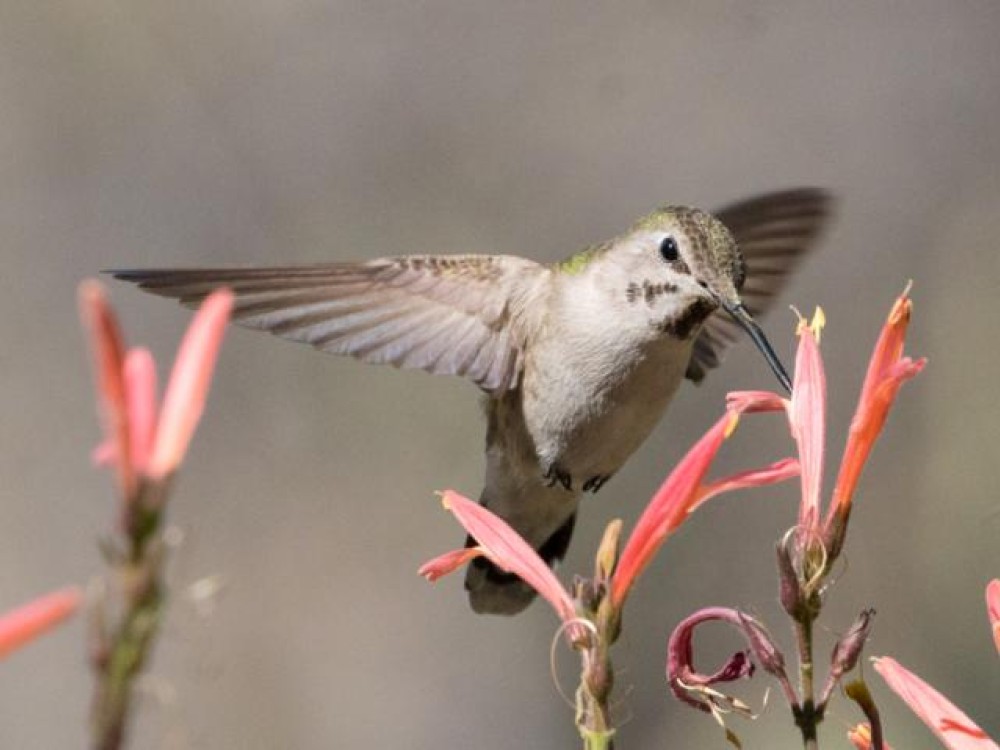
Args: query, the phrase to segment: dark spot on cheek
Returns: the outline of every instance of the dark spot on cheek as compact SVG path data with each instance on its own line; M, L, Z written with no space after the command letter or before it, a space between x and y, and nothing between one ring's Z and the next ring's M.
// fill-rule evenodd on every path
M643 288L636 282L630 282L626 289L626 298L629 304L633 304L637 301Z
M626 289L626 299L631 304L637 303L641 299L645 301L647 305L651 306L659 296L677 292L678 288L674 285L667 282L661 283L653 283L647 280L640 284L633 282L629 283Z
M690 338L695 329L711 315L717 308L715 304L707 300L700 299L694 302L676 318L669 318L663 321L659 325L661 332L674 338L685 340Z

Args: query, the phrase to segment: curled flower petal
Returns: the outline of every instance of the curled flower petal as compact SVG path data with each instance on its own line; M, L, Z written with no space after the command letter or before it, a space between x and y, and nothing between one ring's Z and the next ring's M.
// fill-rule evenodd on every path
M98 449L102 457L111 457L116 467L120 489L125 498L133 498L137 485L135 470L129 458L130 441L128 408L123 370L125 348L117 319L109 305L103 289L97 281L89 280L82 282L78 292L80 316L90 343L96 375L100 415L106 437L102 443L111 447Z
M0 616L0 658L2 658L65 620L78 609L82 597L78 588L72 587L51 593Z
M699 625L712 621L728 622L746 636L749 624L758 625L755 620L737 610L723 607L709 607L698 611L686 618L674 629L668 641L666 674L670 688L677 699L702 711L713 712L713 707L718 707L717 699L722 698L729 704L733 699L716 691L706 689L715 684L752 676L754 668L747 651L737 652L712 674L699 673L694 666L693 639L695 630Z
M151 478L160 480L176 470L182 460L194 431L201 416L222 337L233 306L233 293L226 289L218 289L206 298L181 343L164 399L156 436L147 471Z
M840 469L833 494L833 499L824 522L824 532L829 538L838 526L845 526L858 480L872 448L883 427L890 409L903 382L917 375L925 367L926 359L913 360L902 356L906 333L912 311L912 303L908 296L909 285L895 302L882 330L871 357L856 411L851 424Z
M638 575L644 570L666 538L681 525L697 498L697 491L712 461L723 443L738 423L738 413L728 412L696 443L665 480L642 513L623 550L612 581L612 599L617 604L621 604Z
M909 707L939 738L949 750L998 750L998 745L983 732L969 717L935 689L891 658L883 657L875 660L875 668L890 687Z
M471 560L475 558L486 554L484 548L477 546L453 550L440 555L425 563L418 569L418 573L428 581L433 582L461 568Z
M482 552L493 562L506 571L517 575L549 602L564 622L575 620L577 616L574 603L551 569L530 545L504 521L479 504L453 491L449 490L443 493L442 501L446 509L450 510L465 529L477 542ZM444 562L448 564L455 562L453 557ZM449 553L442 557L447 558L455 553ZM431 560L422 570L435 561Z
M986 599L988 614L996 646L1000 653L1000 579L994 579L986 586Z

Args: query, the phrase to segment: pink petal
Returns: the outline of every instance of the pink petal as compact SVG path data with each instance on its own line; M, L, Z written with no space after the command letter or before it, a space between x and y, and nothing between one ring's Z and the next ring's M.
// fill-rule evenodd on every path
M775 393L764 391L737 391L727 394L727 407L740 413L779 411L787 408L788 401Z
M890 687L935 734L949 750L998 750L998 745L991 739L959 709L935 689L891 658L883 657L875 660L875 668Z
M824 451L825 427L826 381L817 338L823 322L822 311L818 309L811 327L801 321L799 327L800 340L797 353L792 396L788 412L792 433L797 443L801 468L802 496L798 524L800 531L808 538L815 535L819 520Z
M635 580L650 562L663 542L684 521L697 497L697 491L712 461L726 438L735 428L739 418L736 412L727 412L690 450L666 479L646 507L629 538L622 553L612 581L612 597L616 604L621 604Z
M998 652L1000 652L1000 579L994 579L986 586L986 599L988 614L995 642Z
M549 567L527 543L506 523L485 508L453 491L449 490L443 493L442 501L445 507L452 511L458 521L477 542L490 559L505 570L517 575L533 588L550 603L565 623L577 618L575 606L567 592Z
M89 280L82 282L78 292L80 317L89 340L96 373L99 409L106 440L113 448L103 453L113 455L120 488L124 497L129 498L133 496L137 485L134 468L128 459L129 431L129 419L125 385L123 377L124 345L118 322L108 303L103 289L97 281Z
M884 426L889 411L903 382L917 375L925 367L926 359L913 360L901 357L913 304L908 297L908 287L895 303L873 351L857 408L851 424L831 504L824 522L825 529L829 531L839 518L846 518L860 475L874 445Z
M904 346L906 333L912 314L912 302L909 298L910 284L908 284L901 295L896 299L880 334L869 362L859 401L864 402L870 398L871 394L883 379L885 369L901 359Z
M799 475L800 469L798 460L793 458L785 458L774 463L769 466L742 472L712 482L699 488L696 498L689 509L689 513L694 511L709 499L723 493L743 488L771 485Z
M185 454L194 431L201 416L224 331L233 306L233 293L226 289L219 289L208 296L197 313L182 341L165 395L147 472L152 479L162 479L177 469Z
M117 452L115 443L106 439L96 446L91 453L91 461L95 466L100 467L113 466L117 458Z
M471 560L485 554L483 547L473 546L444 553L423 564L418 570L418 574L430 582L434 582L443 577L461 568Z
M146 348L131 349L126 356L124 366L124 374L130 424L131 455L132 463L140 473L144 471L148 463L156 428L156 376L155 363L151 354Z
M79 589L72 587L51 593L0 616L0 659L65 620L76 611L82 598Z

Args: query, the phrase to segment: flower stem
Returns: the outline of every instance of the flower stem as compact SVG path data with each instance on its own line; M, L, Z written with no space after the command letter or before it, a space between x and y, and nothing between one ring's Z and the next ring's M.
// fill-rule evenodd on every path
M130 549L128 555L112 561L112 576L123 603L123 611L114 633L97 633L97 649L92 660L97 682L92 710L92 739L94 750L119 750L124 744L136 679L147 661L161 624L165 603L165 593L162 580L165 553L160 533L162 514L154 511L140 514L142 522L129 524L126 528ZM144 498L139 498L135 507L144 507L140 503Z
M94 709L94 729L95 747L101 750L115 750L122 746L135 678L142 668L158 630L162 608L162 601L159 585L155 585L126 615L115 638L103 672L98 675L98 687Z
M609 643L599 634L595 634L596 644L583 654L583 667L580 686L578 690L578 723L585 750L614 750L614 730L610 714L609 700L614 684L614 674L609 652Z
M814 697L813 632L813 625L816 614L810 608L795 623L799 660L801 702L797 709L793 709L796 724L801 731L804 749L809 750L816 750L818 746L817 728L822 719L822 709L817 710Z

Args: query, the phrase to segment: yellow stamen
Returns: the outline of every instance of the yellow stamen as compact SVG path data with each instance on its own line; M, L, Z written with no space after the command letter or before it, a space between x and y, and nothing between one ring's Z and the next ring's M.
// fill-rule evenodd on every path
M809 325L818 344L821 337L821 332L826 323L825 313L821 307L817 306L815 310L813 318Z
M724 438L728 439L734 432L740 420L740 415L735 412L729 412L729 420L726 425L724 432Z

